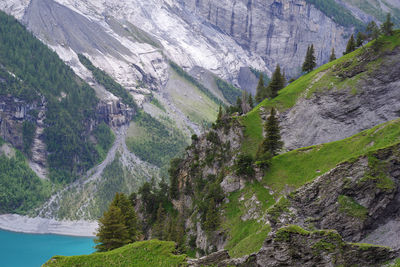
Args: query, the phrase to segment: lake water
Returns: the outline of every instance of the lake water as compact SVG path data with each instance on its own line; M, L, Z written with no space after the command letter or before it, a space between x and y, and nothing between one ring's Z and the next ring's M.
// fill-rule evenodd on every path
M58 235L44 234L30 234L18 233L0 230L0 267L38 267L42 265L54 255L62 255L66 256L88 254L94 253L94 245L93 238L83 237L75 237Z

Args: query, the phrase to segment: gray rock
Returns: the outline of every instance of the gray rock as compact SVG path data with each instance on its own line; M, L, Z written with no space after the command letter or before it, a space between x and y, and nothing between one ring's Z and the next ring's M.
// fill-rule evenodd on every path
M400 117L400 48L396 50L387 54L382 56L382 62L376 70L364 76L359 82L356 93L350 91L345 89L335 90L324 90L324 92L316 93L310 98L302 97L295 106L280 115L282 138L287 149L295 149L308 146L340 140L351 136L358 133L363 130L369 129L377 125ZM324 79L321 72L320 79Z

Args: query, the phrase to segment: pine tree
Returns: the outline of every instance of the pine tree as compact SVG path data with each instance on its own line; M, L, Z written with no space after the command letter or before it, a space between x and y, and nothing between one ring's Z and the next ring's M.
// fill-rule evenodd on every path
M114 205L110 205L109 209L104 214L99 220L99 227L97 235L96 233L97 238L95 241L96 245L95 248L100 252L108 251L125 245L131 242L129 238L129 233L127 228L125 224L125 218L120 209Z
M217 123L219 123L221 121L223 114L221 105L219 105L219 109L217 117Z
M282 75L282 80L283 88L287 86L287 82L285 70L283 70Z
M251 94L252 93L249 94L248 103L251 109L255 108L254 107L253 98Z
M242 99L239 97L237 97L236 105L236 109L239 114L243 114L242 105Z
M269 153L273 156L277 154L282 147L283 146L283 142L281 141L281 137L280 133L279 124L278 120L276 116L276 112L274 108L272 108L271 111L270 116L269 116L265 125L264 128L266 132L266 136L261 146L259 154Z
M282 89L284 86L284 81L281 72L279 64L278 64L272 76L271 82L269 83L268 88L269 86L270 96L272 98L274 98L278 95L278 91Z
M367 37L373 40L377 39L378 38L380 34L380 30L375 22L376 21L371 21L367 26L366 30L367 34Z
M336 60L335 50L336 49L332 48L330 58L330 62L331 62L335 60Z
M345 54L344 52L344 56L346 54L348 54L352 52L356 49L356 45L354 37L354 35L352 34L347 44Z
M308 47L307 52L304 63L303 62L302 70L303 72L307 72L307 73L312 71L316 66L316 61L314 45L312 43L312 45Z
M161 203L160 202L157 212L157 218L153 228L153 237L157 238L160 240L164 240L166 239L165 226L165 221L166 217L164 208L163 208Z
M121 193L116 193L116 194L111 204L111 206L113 206L118 207L121 211L124 217L125 218L124 223L127 228L129 235L129 239L133 242L138 240L141 233L140 232L138 220L137 216L131 201L128 198L125 194Z
M311 72L316 66L317 65L316 62L315 51L313 43L310 48L310 68L309 72Z
M359 32L357 33L356 42L356 47L358 47L362 46L366 38L365 34L361 32Z
M263 74L260 74L259 81L257 86L255 100L259 103L264 100L266 96L265 95L265 87L263 78Z
M306 56L305 55L305 60L302 67L302 71L304 72L308 72L310 68L310 46L308 46Z
M383 34L388 36L392 36L393 34L393 28L394 24L391 20L391 15L392 14L388 13L386 19L386 21L382 24L381 29Z

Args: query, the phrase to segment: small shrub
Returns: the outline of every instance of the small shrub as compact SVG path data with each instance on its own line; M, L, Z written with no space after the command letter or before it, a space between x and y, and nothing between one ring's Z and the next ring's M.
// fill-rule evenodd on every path
M236 175L241 176L243 175L244 176L250 177L254 176L255 172L253 166L253 160L252 156L243 154L240 154L237 159L235 165L235 171Z

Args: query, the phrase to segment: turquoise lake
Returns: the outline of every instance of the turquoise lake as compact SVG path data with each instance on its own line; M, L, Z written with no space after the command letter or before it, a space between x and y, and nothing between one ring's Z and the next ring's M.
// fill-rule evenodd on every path
M88 254L94 253L94 245L93 238L83 237L75 237L58 235L44 234L30 234L18 233L0 230L0 267L38 267L42 265L54 255L62 255L66 256Z

